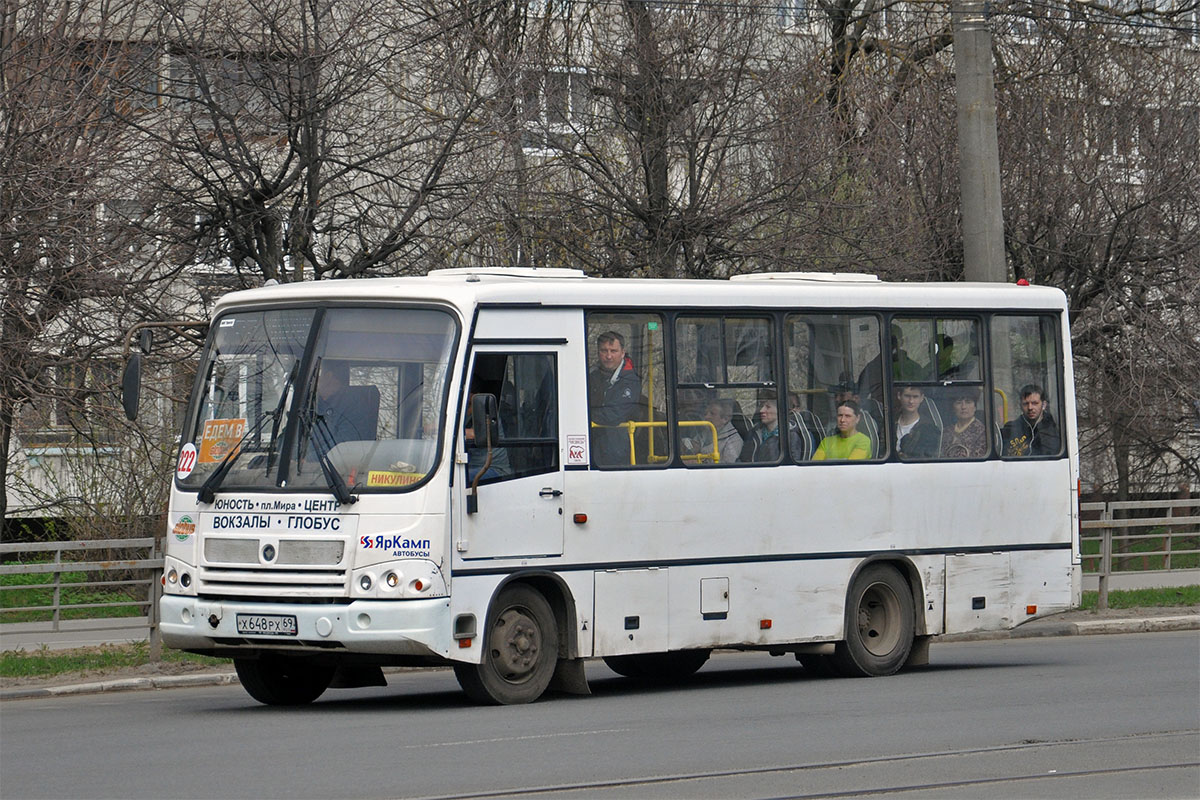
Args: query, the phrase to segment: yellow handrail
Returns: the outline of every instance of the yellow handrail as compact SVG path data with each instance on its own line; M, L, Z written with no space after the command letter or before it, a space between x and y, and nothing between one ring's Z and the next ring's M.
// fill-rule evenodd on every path
M591 423L591 428L598 429L608 429L625 428L628 432L630 448L630 465L636 465L636 456L635 433L638 429L665 428L667 421L650 421L644 422L628 421L614 425L601 425L597 423ZM679 427L708 427L712 432L712 452L695 454L692 458L701 462L710 459L715 463L719 463L720 457L715 426L708 420L678 421ZM653 435L649 439L649 451L647 457L647 463L662 463L669 459L664 456L658 456L654 453L653 444Z
M1004 391L998 388L993 387L993 391L1001 396L1002 404L1002 410L1003 424L1008 423L1008 402L1007 397Z

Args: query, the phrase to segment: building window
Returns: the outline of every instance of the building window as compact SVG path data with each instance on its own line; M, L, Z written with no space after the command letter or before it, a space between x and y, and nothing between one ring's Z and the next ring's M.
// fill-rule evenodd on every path
M569 68L552 68L547 70L529 70L522 74L519 98L519 106L525 129L523 145L528 151L571 149L590 116L591 106L591 78L585 70Z

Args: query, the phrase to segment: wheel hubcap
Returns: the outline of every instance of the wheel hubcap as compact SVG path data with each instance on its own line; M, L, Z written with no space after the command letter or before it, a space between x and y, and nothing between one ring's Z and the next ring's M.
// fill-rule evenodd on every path
M873 584L866 589L861 598L857 615L860 640L865 648L875 656L885 656L892 652L899 643L900 602L894 591L885 584Z
M498 673L507 681L515 683L525 680L535 671L541 649L541 633L536 623L531 616L520 609L510 608L499 615L493 629L491 656Z

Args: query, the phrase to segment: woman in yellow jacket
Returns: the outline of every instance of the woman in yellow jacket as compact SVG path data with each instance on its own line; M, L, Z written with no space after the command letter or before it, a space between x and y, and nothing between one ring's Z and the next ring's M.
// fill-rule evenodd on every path
M862 412L857 402L853 400L845 400L837 405L836 425L837 433L826 437L821 441L813 456L813 460L866 460L872 457L870 438L867 435L858 431L857 427L862 418Z

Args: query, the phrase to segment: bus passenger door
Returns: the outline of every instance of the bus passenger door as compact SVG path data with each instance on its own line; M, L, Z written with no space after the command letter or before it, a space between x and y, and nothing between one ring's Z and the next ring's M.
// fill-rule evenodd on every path
M559 403L557 382L560 348L555 345L520 345L515 344L479 346L475 349L462 417L466 421L460 434L455 476L457 520L456 547L464 559L562 555L563 546L563 471L558 440ZM497 397L499 421L498 440L492 442L491 461L487 460L483 428L473 440L466 437L474 432L470 396L483 392ZM474 513L466 513L473 483L477 502Z

